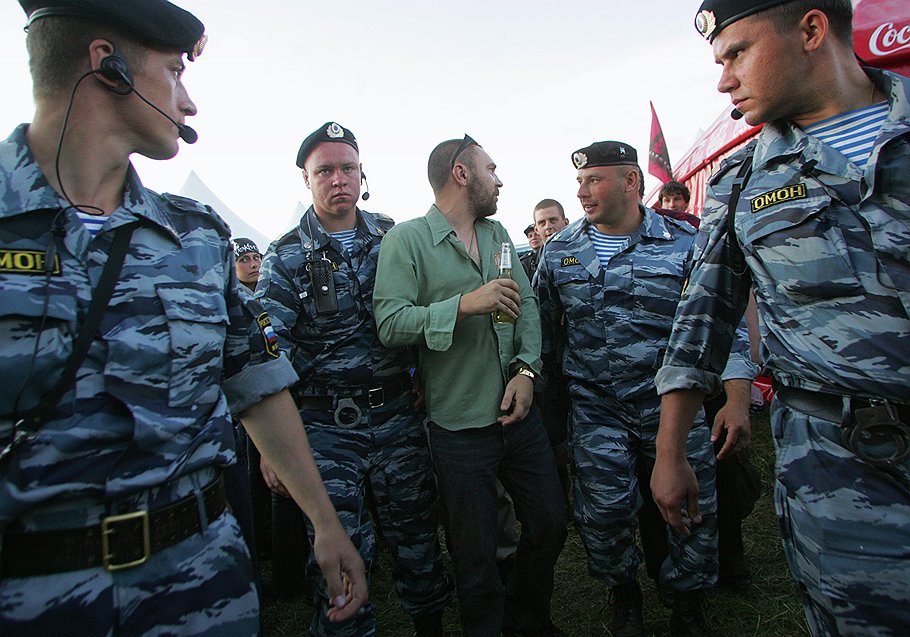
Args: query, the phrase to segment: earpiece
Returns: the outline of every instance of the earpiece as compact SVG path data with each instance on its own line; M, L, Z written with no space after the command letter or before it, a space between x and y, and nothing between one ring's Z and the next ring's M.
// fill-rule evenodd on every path
M362 198L365 202L370 198L368 182L365 173L361 172L361 181L365 186L364 190L362 194Z
M98 72L105 78L111 81L124 83L131 90L133 86L133 78L131 70L126 60L115 53L106 57L101 60Z

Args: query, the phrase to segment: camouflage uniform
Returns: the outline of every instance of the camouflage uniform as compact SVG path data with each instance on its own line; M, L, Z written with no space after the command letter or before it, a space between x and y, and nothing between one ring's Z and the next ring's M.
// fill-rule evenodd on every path
M293 389L318 467L340 519L369 570L374 556L376 539L364 493L368 483L380 517L379 522L394 559L395 585L403 610L414 618L441 610L450 598L450 585L442 562L437 537L436 493L421 415L413 409L414 395L409 392L413 352L408 348L386 349L377 338L372 298L380 241L394 222L387 216L357 210L357 233L351 255L324 231L311 206L298 226L270 246L263 261L256 293L270 313L277 334L302 381ZM311 626L312 635L375 635L375 613L371 604L365 604L355 617L342 624L328 624L324 601ZM328 259L337 295L337 311L320 315L313 299L308 263L312 259ZM386 385L382 400L370 401L370 388ZM307 406L329 397L331 406ZM350 406L359 400L359 418ZM327 599L320 576L321 601Z
M91 348L80 367L75 388L63 396L57 411L34 438L14 450L0 470L0 528L8 551L19 533L97 526L104 516L159 507L195 493L218 474L217 467L234 461L230 412L239 412L296 381L292 366L268 340L267 316L252 297L239 298L228 227L208 208L190 200L148 191L130 167L122 204L93 239L75 213L48 184L25 142L25 125L0 145L0 338L2 345L0 396L0 442L9 442L15 414L31 409L59 378L105 262L114 228L138 220L119 280ZM232 514L226 512L208 525L200 514L202 532L153 554L147 564L113 573L98 567L40 576L0 579L0 633L22 635L107 635L114 625L120 634L140 635L164 633L249 635L258 632L258 605L248 553ZM59 265L49 277L33 267L53 238ZM51 237L55 218L64 231Z
M731 330L746 306L750 283L758 302L764 361L779 385L841 395L880 397L907 404L910 386L910 119L910 79L869 69L867 73L889 98L891 108L863 172L838 152L788 123L766 124L755 145L725 161L709 183L698 260L681 304L665 362L658 375L658 391L707 386L704 379L721 365ZM791 571L805 593L806 613L814 634L904 635L910 621L910 462L882 469L864 461L842 442L840 424L795 410L776 399L771 418L777 453L776 505ZM735 234L745 256L727 246L726 220L732 180L748 152L754 152L753 172L742 192L735 214ZM787 186L786 193L774 204L768 194Z
M590 225L582 218L561 231L546 244L536 284L541 307L545 377L561 364L571 395L570 444L574 474L575 518L588 553L590 574L610 586L634 581L642 555L635 541L636 514L641 505L637 471L639 461L653 466L660 405L653 378L663 357L680 293L688 272L695 231L691 226L640 207L645 217L626 248L613 256L604 269L587 234ZM700 416L687 441L687 454L698 476L703 521L689 537L670 533L670 557L662 566L661 581L673 590L695 590L711 586L716 579L717 552L714 462L709 429ZM554 360L559 338L566 339L562 361ZM743 354L747 351L747 342L740 350L740 363ZM565 312L565 328L560 322Z

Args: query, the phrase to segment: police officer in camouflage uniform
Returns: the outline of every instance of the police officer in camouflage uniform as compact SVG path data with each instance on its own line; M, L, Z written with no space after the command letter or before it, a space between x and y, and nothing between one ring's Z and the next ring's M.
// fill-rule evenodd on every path
M179 123L197 111L182 84L183 54L194 60L204 44L203 26L194 16L163 0L46 2L21 0L29 20L28 44L37 110L32 123L18 127L0 146L0 375L0 624L0 635L249 635L258 633L258 603L249 558L234 517L227 511L220 467L234 461L231 412L240 414L248 430L300 503L318 523L320 562L330 581L336 621L354 614L367 595L362 561L344 533L319 478L287 388L296 378L290 363L280 354L266 314L251 296L240 297L228 228L212 210L194 201L145 189L129 162L131 152L162 159L176 155L178 128L132 94L139 91ZM108 298L96 312L89 300ZM97 330L84 326L99 316Z
M701 394L712 389L712 378L728 350L730 333L744 311L751 287L758 303L764 365L774 374L776 389L771 421L777 454L775 499L790 569L802 589L807 619L814 635L905 635L910 624L910 431L910 177L910 79L858 66L852 51L852 6L848 0L804 1L709 0L702 5L695 26L713 45L715 58L723 67L718 89L731 95L734 105L750 125L765 124L756 142L725 161L709 182L697 258L657 383L663 397L657 461L651 487L667 521L684 530L687 519L698 518L692 470L679 452Z
M573 464L575 519L589 556L589 572L610 587L614 605L613 635L619 636L643 635L641 591L635 577L642 557L635 541L636 514L642 503L638 483L638 466L653 459L660 405L653 380L669 336L676 307L688 270L696 229L684 222L659 215L640 204L640 173L635 149L623 142L598 142L572 154L578 173L578 195L586 216L568 226L546 242L536 285L541 307L545 377L560 369L567 379L571 401L569 445ZM702 608L703 591L715 584L717 567L716 504L711 430L701 418L687 439L686 452L698 475L698 495L705 517L690 537L670 533L671 555L662 565L661 583L675 592L671 628L674 635L711 635ZM744 341L734 363L754 371L745 355L749 345ZM562 360L555 360L556 344L565 338ZM734 422L733 427L748 426L748 417Z
M374 499L382 531L391 551L395 583L402 607L414 620L418 636L442 635L442 614L451 594L437 538L437 498L421 414L415 410L410 371L415 361L411 348L385 348L377 338L372 298L380 240L395 223L387 216L357 209L362 178L358 144L350 130L329 121L303 140L296 160L314 200L297 227L272 244L264 258L257 291L301 379L293 391L321 473L341 519L369 568L374 558L376 539L366 498L368 487ZM374 635L377 620L371 604L345 625L328 625L324 604L316 612L310 629L313 635Z

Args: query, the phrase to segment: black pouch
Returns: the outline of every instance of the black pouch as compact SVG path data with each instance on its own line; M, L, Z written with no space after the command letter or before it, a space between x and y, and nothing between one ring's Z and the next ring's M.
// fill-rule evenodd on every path
M331 267L329 262L325 260L319 260L311 263L310 267L311 283L312 288L311 292L313 296L318 314L322 315L337 312L338 306L335 285Z

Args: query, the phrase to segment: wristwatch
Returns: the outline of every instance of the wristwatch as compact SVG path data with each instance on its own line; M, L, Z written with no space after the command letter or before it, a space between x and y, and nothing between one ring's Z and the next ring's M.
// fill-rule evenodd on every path
M517 375L523 375L531 379L532 381L536 379L536 375L530 368L526 367L522 367L517 370Z

